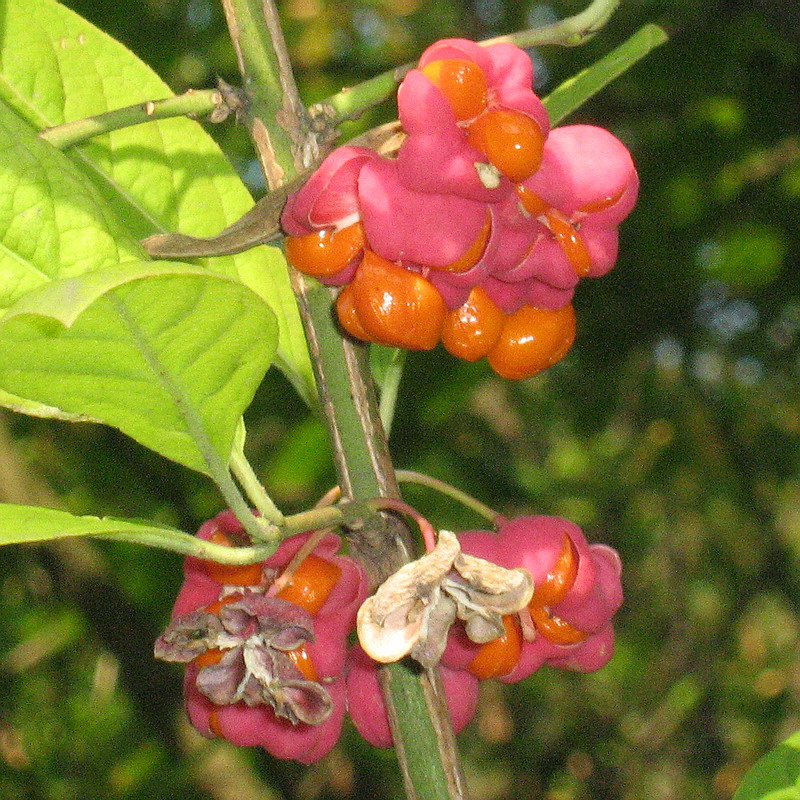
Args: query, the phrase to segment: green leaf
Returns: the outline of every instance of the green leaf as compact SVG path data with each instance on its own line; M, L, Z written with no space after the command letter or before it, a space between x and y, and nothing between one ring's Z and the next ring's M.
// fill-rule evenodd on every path
M7 308L27 292L58 278L78 275L144 256L143 249L110 212L97 191L64 155L38 138L35 131L0 101L0 309Z
M666 32L658 26L647 23L621 45L610 52L594 64L580 72L557 87L543 102L549 114L552 124L556 125L590 98L668 39Z
M800 730L763 756L745 776L734 796L733 800L800 800Z
M252 197L220 150L199 124L186 118L155 121L106 134L69 150L69 158L93 182L132 236L138 239L156 232L178 231L197 236L212 236L238 219L253 205ZM167 97L172 93L156 74L126 48L65 7L50 0L8 0L3 5L3 36L0 42L0 96L38 130L129 105ZM241 280L269 304L277 316L280 332L277 363L305 398L314 393L314 383L303 332L281 251L265 245L237 255L202 260L208 269Z
M189 536L177 530L155 524L89 516L76 516L64 511L49 508L8 504L0 504L0 545L40 542L50 540L90 535L111 535L117 533L128 533L145 532L167 536Z
M78 413L73 414L66 412L62 409L36 402L26 398L22 398L0 389L0 406L19 413L46 419L56 419L71 422L91 422L100 423L102 420L95 419L86 414Z
M399 348L386 347L378 345L371 345L369 355L370 368L374 379L380 391L380 403L379 410L382 423L387 434L391 431L399 386L402 376L407 351Z
M24 297L0 322L0 390L76 415L85 415L116 427L149 448L184 465L215 477L225 471L239 420L273 358L277 341L277 328L273 313L260 297L240 283L189 265L166 262L136 261L97 273L56 281Z
M232 564L254 563L265 559L275 550L275 544L235 548L213 544L176 529L147 521L127 520L89 516L77 516L61 510L41 507L7 504L0 504L0 545L35 543L82 536L93 536L157 547L175 552Z

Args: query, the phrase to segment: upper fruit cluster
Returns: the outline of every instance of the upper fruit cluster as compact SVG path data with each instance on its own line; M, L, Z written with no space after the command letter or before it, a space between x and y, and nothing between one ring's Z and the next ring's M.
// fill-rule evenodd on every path
M634 207L639 181L627 148L610 133L594 126L578 125L550 130L547 113L532 89L533 70L527 53L510 43L483 47L467 40L443 40L428 48L398 90L399 117L405 136L395 159L367 149L347 146L335 150L300 191L289 198L282 217L288 261L295 267L329 285L344 286L337 302L337 314L344 329L360 339L412 349L432 349L440 340L452 354L471 361L486 356L497 373L512 378L524 378L558 361L570 348L575 334L575 318L570 305L579 278L606 274L617 260L617 226Z

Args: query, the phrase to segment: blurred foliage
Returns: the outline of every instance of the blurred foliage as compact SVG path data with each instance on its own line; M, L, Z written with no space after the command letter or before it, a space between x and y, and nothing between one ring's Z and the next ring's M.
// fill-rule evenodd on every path
M478 716L461 738L474 800L725 800L757 757L800 726L800 449L800 340L800 204L800 11L794 0L627 0L606 30L583 47L532 52L543 93L599 57L646 21L665 25L672 40L571 118L607 126L631 146L642 176L642 201L623 227L620 263L608 278L582 285L577 300L581 333L573 353L547 375L516 385L499 380L482 364L457 363L442 351L409 357L391 441L398 465L447 479L506 513L563 513L623 553L627 603L619 617L617 653L609 666L589 677L544 670L514 688L487 684ZM182 574L174 555L82 541L54 547L2 548L0 567L0 796L12 800L144 799L245 800L400 797L393 755L371 750L350 730L333 754L308 770L194 736L180 715L180 671L150 661L151 642L166 619ZM156 457L110 430L5 416L0 417L0 495L7 501L58 505L71 511L157 518L190 530L219 509L219 499L202 479ZM285 0L280 8L304 97L310 102L414 56L443 35L483 38L578 12L586 2L513 0ZM211 0L70 0L69 5L120 39L162 74L177 91L237 76L219 5ZM270 374L248 414L251 456L269 489L288 511L310 505L334 480L324 432L278 374ZM478 521L427 490L408 487L407 498L439 526L465 529ZM212 129L256 191L261 185L245 136L229 122ZM368 127L393 116L392 107L374 110L351 129Z

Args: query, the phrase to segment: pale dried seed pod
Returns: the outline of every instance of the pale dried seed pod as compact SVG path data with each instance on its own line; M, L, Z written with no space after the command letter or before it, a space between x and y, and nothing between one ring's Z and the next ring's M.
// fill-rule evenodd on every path
M367 599L358 611L357 630L363 650L377 662L389 663L410 655L426 667L431 667L439 661L446 645L448 631L456 618L463 620L469 637L480 644L504 635L503 616L516 613L527 607L534 590L532 579L525 570L504 568L483 559L461 553L457 537L450 531L440 531L434 550L400 569L379 587L375 595Z

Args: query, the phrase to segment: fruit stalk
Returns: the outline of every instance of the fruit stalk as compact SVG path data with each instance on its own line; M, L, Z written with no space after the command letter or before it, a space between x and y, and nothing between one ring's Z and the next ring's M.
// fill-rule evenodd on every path
M318 382L318 387L343 495L356 499L399 495L363 346L345 340L333 323L331 291L296 275L294 282ZM296 90L275 8L266 0L222 0L244 81L249 129L271 188L276 188L310 165L318 156L317 141ZM465 796L459 760L437 672L419 672L402 663L385 668L383 681L397 750L407 795L416 800L459 800ZM377 517L378 524L360 529L351 539L352 550L363 560L372 580L378 581L395 570L409 556L408 533L387 518Z

